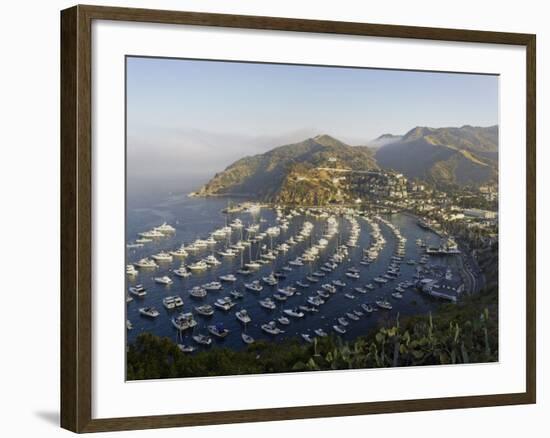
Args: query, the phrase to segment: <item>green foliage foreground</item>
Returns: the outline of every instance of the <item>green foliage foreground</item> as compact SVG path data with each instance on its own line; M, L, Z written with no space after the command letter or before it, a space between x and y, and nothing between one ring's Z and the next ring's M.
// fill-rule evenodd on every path
M275 342L258 341L240 352L224 348L215 348L190 355L181 352L172 340L147 333L140 334L134 343L127 348L127 379L131 380L269 373L321 370L330 370L426 365L492 362L498 361L498 292L494 289L465 299L462 303L441 305L436 314L401 318L397 317L366 335L348 343L334 336L315 340L315 344L305 344L299 340L291 340L279 343Z

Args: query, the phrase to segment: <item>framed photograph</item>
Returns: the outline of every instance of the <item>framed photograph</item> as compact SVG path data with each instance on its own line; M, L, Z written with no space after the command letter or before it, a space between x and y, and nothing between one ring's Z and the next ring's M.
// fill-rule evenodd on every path
M535 35L312 20L86 6L76 6L61 12L61 264L61 424L76 433L535 403Z

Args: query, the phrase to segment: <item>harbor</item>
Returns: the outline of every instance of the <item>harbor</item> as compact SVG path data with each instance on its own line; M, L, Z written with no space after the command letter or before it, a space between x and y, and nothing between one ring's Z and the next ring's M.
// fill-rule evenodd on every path
M311 344L314 338L332 334L349 341L364 335L382 323L400 316L426 314L444 302L456 300L464 290L461 274L461 252L450 242L428 228L420 226L414 216L406 214L382 214L343 207L298 208L248 204L234 208L227 199L171 196L152 208L141 208L138 214L129 214L126 233L126 320L127 342L132 343L140 333L147 332L172 339L186 352L219 347L242 349L260 339L274 342L295 338Z

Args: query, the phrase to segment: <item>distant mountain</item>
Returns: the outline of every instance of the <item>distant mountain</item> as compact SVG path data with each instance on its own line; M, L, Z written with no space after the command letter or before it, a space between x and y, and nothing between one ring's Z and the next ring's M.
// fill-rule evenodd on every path
M199 196L219 196L223 195L244 196L266 201L274 201L314 205L346 199L352 196L345 187L339 185L338 178L335 178L335 169L344 169L365 170L378 168L371 149L364 146L350 146L328 135L319 135L300 142L277 147L265 153L242 158L229 166L223 171L217 174L195 194Z
M403 137L403 136L386 133L380 136L375 139L370 141L367 145L372 148L377 149L396 142L400 141Z
M461 127L440 128L418 127L411 130L398 140L387 144L376 151L375 157L379 166L403 172L407 177L421 179L439 185L456 185L460 186L490 182L498 180L498 126L482 127L475 127L466 125Z

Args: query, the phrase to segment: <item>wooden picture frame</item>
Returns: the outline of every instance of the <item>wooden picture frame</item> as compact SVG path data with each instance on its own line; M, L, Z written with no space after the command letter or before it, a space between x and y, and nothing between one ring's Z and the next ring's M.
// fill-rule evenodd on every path
M536 290L535 286L536 166L535 148L536 124L535 35L510 33L310 20L283 18L88 6L78 6L61 11L61 426L75 432L90 432L297 419L507 405L536 403ZM526 67L527 87L525 91L526 106L527 186L526 307L526 391L521 393L327 405L222 412L98 419L92 419L92 274L91 263L92 231L91 80L91 27L93 20L107 20L302 32L482 43L525 46L527 60Z

